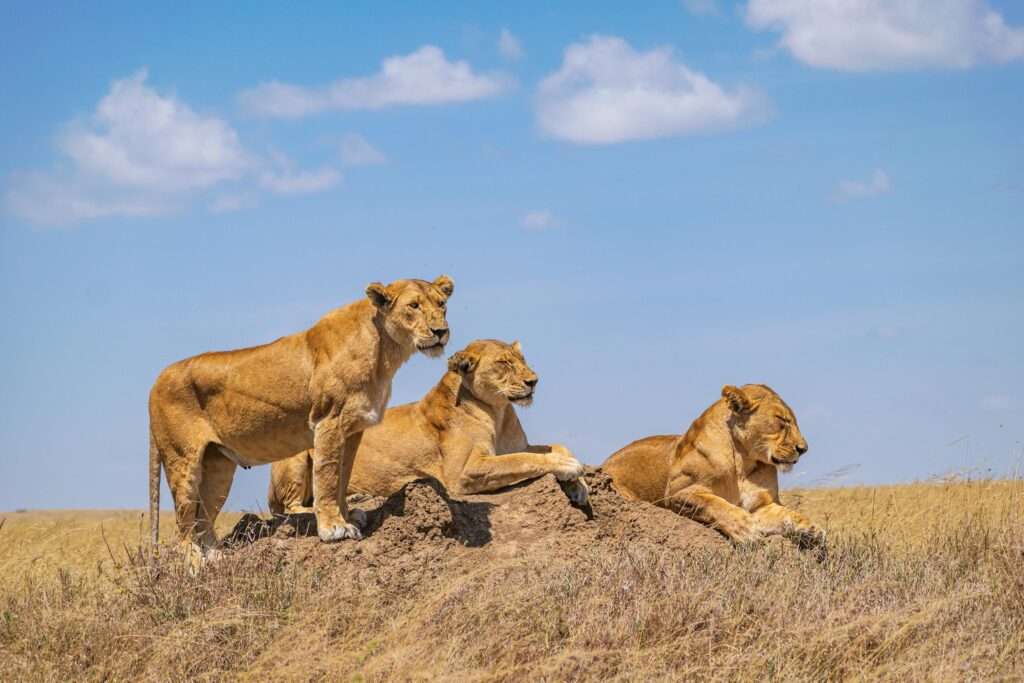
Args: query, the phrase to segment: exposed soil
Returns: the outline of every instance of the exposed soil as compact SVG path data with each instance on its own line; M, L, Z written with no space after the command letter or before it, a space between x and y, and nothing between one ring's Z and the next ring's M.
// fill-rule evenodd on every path
M685 551L699 545L725 543L719 534L667 510L622 498L612 489L610 477L591 467L585 476L592 490L588 506L574 507L552 475L492 493L452 498L438 482L427 480L415 481L387 499L353 496L349 505L365 512L364 540L326 545L318 542L314 516L306 514L266 519L246 514L227 537L227 546L242 555L261 555L269 550L305 562L348 563L355 570L388 564L388 571L406 575L417 570L426 559L446 555L462 568L485 564L497 558L531 557L571 558L584 549L617 544L627 538L632 546L649 545L664 549Z

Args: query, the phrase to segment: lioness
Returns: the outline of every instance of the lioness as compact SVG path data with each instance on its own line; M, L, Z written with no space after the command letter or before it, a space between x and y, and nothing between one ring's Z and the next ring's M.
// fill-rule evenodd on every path
M750 384L739 388L729 385L722 388L722 398L709 407L682 436L652 436L633 442L610 456L601 468L612 478L614 488L623 496L650 502L673 510L714 528L737 543L752 542L767 534L795 534L804 545L819 545L824 533L801 514L780 504L777 470L788 471L808 449L792 409L771 389L765 385Z
M407 483L425 477L437 479L454 495L488 492L549 473L558 477L571 500L580 505L588 500L588 488L581 476L584 468L563 445L530 446L512 404L529 405L539 378L526 363L519 343L508 344L493 340L477 340L450 357L446 374L420 401L389 409L380 424L365 431L358 451L349 487L353 491L376 496L389 496ZM310 494L311 451L305 451L273 465L268 498L271 512L282 513L308 512Z
M440 356L449 337L445 305L453 290L453 281L445 275L432 282L402 279L387 285L372 283L366 289L367 298L329 312L309 329L261 346L232 351L206 353L174 363L159 375L150 393L150 503L151 535L154 547L158 541L159 475L163 464L175 502L177 527L182 540L205 555L216 545L214 521L228 495L236 466L263 464L290 457L300 449L313 447L313 505L321 541L361 537L357 527L349 523L345 496L354 456L364 429L379 422L389 400L393 375L416 349L432 357Z

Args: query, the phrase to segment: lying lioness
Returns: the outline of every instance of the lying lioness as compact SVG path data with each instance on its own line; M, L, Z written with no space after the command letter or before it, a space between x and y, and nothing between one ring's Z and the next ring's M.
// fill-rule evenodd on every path
M712 527L734 541L742 543L754 541L768 534L794 534L803 545L819 545L824 533L801 514L780 504L777 470L788 471L808 449L792 409L768 386L752 384L739 388L727 385L722 390L722 398L710 406L682 436L653 436L633 442L610 456L601 468L612 478L615 489L624 497L646 501L668 508Z
M426 477L437 479L454 495L488 492L550 473L560 480L571 500L580 505L587 501L589 489L582 478L583 466L561 445L530 446L512 404L527 405L531 402L538 377L525 362L520 345L491 340L477 340L450 358L447 373L420 401L389 409L380 424L365 431L359 447L348 490L376 496L389 496L410 481ZM273 464L268 500L272 512L292 514L309 511L311 459L309 451L303 451L291 458Z
M393 374L416 350L438 357L449 337L445 303L454 290L451 279L443 275L434 281L400 280L387 286L374 282L366 288L366 298L328 313L309 329L260 346L233 351L201 354L172 364L159 375L150 393L150 505L152 542L157 545L160 473L163 465L174 500L178 529L183 542L205 554L215 546L214 522L230 490L236 465L249 466L288 458L300 449L312 447L312 494L319 535L324 542L361 536L358 528L349 521L344 494L361 432L381 419L389 399Z

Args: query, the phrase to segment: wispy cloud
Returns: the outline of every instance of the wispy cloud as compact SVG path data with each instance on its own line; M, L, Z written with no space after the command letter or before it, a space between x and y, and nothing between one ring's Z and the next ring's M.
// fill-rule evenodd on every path
M814 67L854 71L885 70L943 67L963 68L986 62L1003 62L1024 58L1024 28L1008 26L1001 15L982 0L750 0L746 10L746 22L751 28L781 31L780 45L799 60Z
M342 78L324 86L308 87L272 81L242 92L239 97L243 107L254 115L270 117L296 118L333 110L369 110L405 105L434 105L475 100L494 96L510 85L510 79L500 74L478 74L466 61L449 61L439 47L427 45L407 55L386 57L377 73L366 77Z
M499 36L498 45L499 54L505 59L509 61L517 61L523 58L525 53L518 38L511 33L507 28L502 28Z
M259 180L260 186L276 194L288 195L318 193L333 188L341 182L343 176L336 170L329 167L324 167L319 169L310 171L296 170L267 171L261 174Z
M285 175L269 166L267 161L245 150L235 130L223 118L198 113L174 95L161 94L147 84L148 73L144 68L127 78L115 80L90 117L67 124L58 133L56 147L61 160L51 171L20 171L13 174L4 192L8 209L25 220L42 225L65 225L107 217L140 217L164 215L185 208L195 196L221 187L254 182L275 192L323 189L338 181L341 175L324 170L308 173L291 170ZM226 194L209 206L214 211L232 210Z
M339 154L344 165L351 166L378 165L387 163L388 158L361 135L350 133L342 137L339 148Z
M892 184L888 174L883 170L877 169L866 179L860 180L852 179L840 180L834 192L833 197L836 201L843 202L858 199L868 198L892 192Z
M746 88L726 89L676 60L671 48L664 47L645 52L636 51L620 37L593 36L585 42L572 44L565 51L561 68L541 81L536 98L537 119L542 130L550 136L581 144L601 144L703 133L736 127L757 119L764 113L763 102L758 93Z
M546 209L542 210L531 211L525 214L521 220L521 224L525 229L535 231L541 231L551 229L558 226L559 222L551 211Z

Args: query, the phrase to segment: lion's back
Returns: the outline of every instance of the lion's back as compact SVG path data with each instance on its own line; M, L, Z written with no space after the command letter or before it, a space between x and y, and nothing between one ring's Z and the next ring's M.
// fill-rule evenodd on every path
M667 488L672 452L679 437L671 435L658 435L644 438L633 442L613 453L601 466L602 471L610 476L617 491L625 497L657 503L663 499Z

